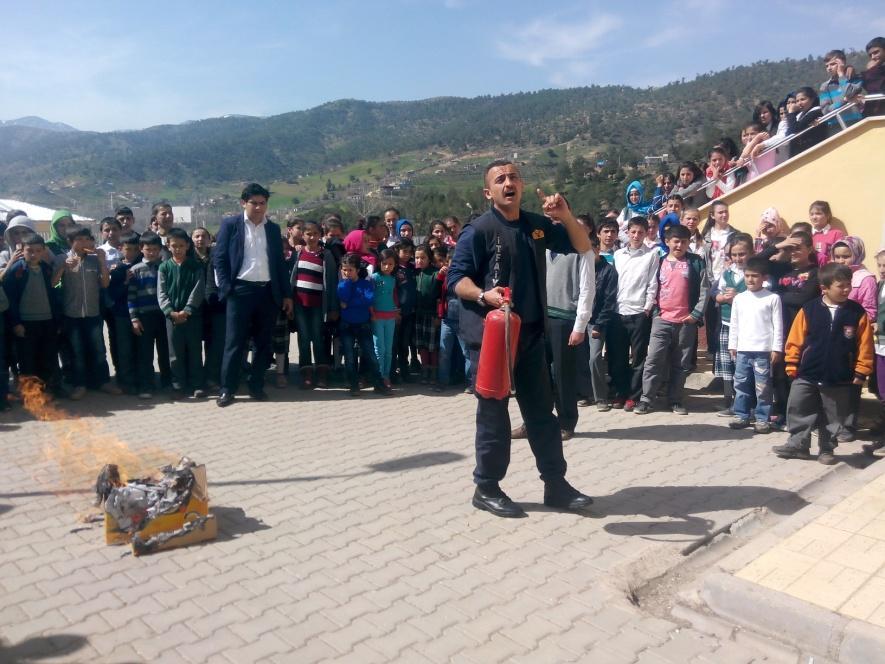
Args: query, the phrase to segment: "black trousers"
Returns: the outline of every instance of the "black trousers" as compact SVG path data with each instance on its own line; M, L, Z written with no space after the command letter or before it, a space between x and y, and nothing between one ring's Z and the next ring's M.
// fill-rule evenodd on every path
M25 329L24 337L14 337L21 375L36 376L51 388L57 387L60 381L57 350L58 330L59 326L56 320L47 320L43 321L23 321L22 324Z
M651 329L651 318L643 313L632 315L616 315L605 334L609 353L610 370L618 398L637 401L641 398L644 367L649 345Z
M415 313L410 314L403 315L395 327L392 369L398 369L400 375L403 380L408 380L410 368L409 359L410 349L413 362L417 356L415 350Z
M563 479L566 469L559 423L553 412L553 395L548 370L543 324L523 325L520 334L514 374L516 396L527 432L528 439L542 480L548 482ZM476 466L473 479L479 485L497 482L504 478L510 461L511 437L511 425L508 409L509 399L497 400L477 396L476 431Z
M578 422L578 362L580 346L569 346L568 341L574 325L574 321L554 318L549 319L555 402L556 411L561 429L573 432ZM584 365L589 369L589 365L585 360Z
M171 384L171 372L169 360L169 351L165 323L166 319L162 312L158 310L151 313L141 313L139 317L143 330L141 335L135 337L136 359L136 380L139 392L152 392L155 387L154 372L154 363L155 351L161 379L161 387L165 387Z
M248 382L250 391L259 391L263 389L265 372L269 366L272 354L271 339L279 307L274 300L269 282L264 284L237 280L226 301L226 321L225 344L221 370L221 384L224 389L232 393L236 393L240 380L240 374L250 338L254 344L254 351L250 377Z

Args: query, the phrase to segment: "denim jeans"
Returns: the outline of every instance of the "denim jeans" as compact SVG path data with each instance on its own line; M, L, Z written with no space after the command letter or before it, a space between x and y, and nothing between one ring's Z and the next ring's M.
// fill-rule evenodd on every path
M64 317L64 331L72 349L72 371L71 382L74 387L82 387L97 388L109 381L109 372L104 341L103 328L103 321L101 316L78 318Z
M465 364L464 370L466 379L470 382L471 372L471 361L466 344L459 334L459 320L442 319L441 324L438 377L439 384L445 386L451 384L451 371L452 359L455 354L455 344L459 345Z
M773 382L769 352L738 352L736 357L735 366L734 383L735 397L733 405L733 411L736 417L745 420L749 419L754 395L756 400L755 415L758 422L767 422L771 413Z
M342 350L348 379L351 389L356 389L359 385L359 373L357 367L357 352L355 345L359 346L360 362L362 367L366 367L373 384L377 387L383 387L374 348L374 343L370 322L360 323L351 323L341 320L339 324L339 330Z
M395 318L383 318L372 321L372 327L375 353L378 360L381 376L386 379L390 379L390 374L392 362L395 326L396 322Z

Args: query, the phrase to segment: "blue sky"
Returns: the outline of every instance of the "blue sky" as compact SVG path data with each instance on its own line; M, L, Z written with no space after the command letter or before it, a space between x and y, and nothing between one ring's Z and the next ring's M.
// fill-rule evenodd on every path
M831 48L862 48L871 37L885 34L881 0L856 0L833 12L834 2L690 0L631 3L576 1L389 0L378 2L343 0L273 2L253 0L247 3L197 0L126 3L111 1L49 2L30 0L6 4L2 12L6 38L0 53L0 120L34 114L83 129L102 131L144 127L234 113L268 115L309 108L334 99L406 100L440 96L470 96L594 84L655 85L758 60L820 55Z

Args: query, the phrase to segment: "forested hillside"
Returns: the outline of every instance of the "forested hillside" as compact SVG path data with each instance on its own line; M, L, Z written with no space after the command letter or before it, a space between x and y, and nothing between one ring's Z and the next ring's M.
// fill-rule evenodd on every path
M149 183L184 192L252 179L265 182L286 181L355 162L419 150L440 150L453 154L502 149L553 147L578 139L582 145L623 155L626 162L649 153L694 156L725 132L737 138L738 125L750 118L753 105L760 99L780 100L787 91L802 85L818 85L825 71L821 60L820 58L761 63L698 76L695 80L646 89L617 86L597 86L473 98L438 98L412 102L374 103L342 99L312 109L264 118L228 117L134 131L105 133L83 132L60 133L19 126L0 126L0 192L32 198L41 194L99 196L106 191L140 191Z

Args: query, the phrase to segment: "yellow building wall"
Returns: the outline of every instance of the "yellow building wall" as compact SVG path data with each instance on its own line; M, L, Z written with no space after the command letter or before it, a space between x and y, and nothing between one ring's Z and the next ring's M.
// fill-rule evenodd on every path
M776 208L789 225L799 221L808 221L808 207L813 200L829 201L836 222L834 226L844 228L848 234L861 237L866 246L866 267L876 275L874 254L885 245L885 117L869 118L804 152L797 157L766 172L723 197L729 204L731 225L754 236L762 211L771 206ZM702 219L709 206L702 207Z

